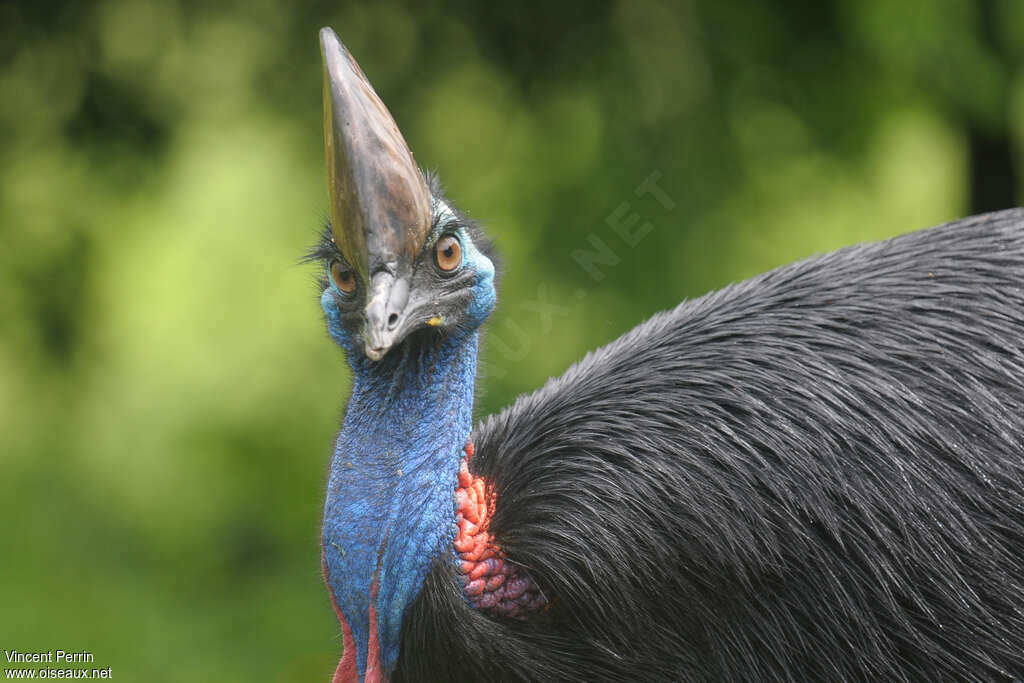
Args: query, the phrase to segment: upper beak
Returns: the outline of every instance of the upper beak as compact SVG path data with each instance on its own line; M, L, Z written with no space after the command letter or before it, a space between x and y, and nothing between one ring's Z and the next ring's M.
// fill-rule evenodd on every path
M369 302L373 301L372 277L380 271L396 274L401 265L411 263L422 247L430 230L430 193L423 176L392 117L353 58L330 28L322 28L320 34L324 71L324 125L331 222L334 240L349 264L371 288Z

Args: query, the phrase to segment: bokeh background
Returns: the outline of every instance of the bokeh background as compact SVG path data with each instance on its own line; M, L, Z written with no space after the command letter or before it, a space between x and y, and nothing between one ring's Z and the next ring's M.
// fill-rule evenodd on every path
M485 224L502 251L507 272L484 349L480 413L492 412L661 308L800 257L864 240L880 238L1018 202L1024 131L1024 3L1016 0L833 0L816 3L734 0L490 4L469 2L269 2L265 0L108 0L97 3L3 3L0 14L0 649L87 649L121 681L327 681L340 653L339 632L319 577L319 521L327 462L350 379L343 359L324 334L311 268L298 263L326 215L317 29L333 25L388 103L422 166L438 170L453 200ZM604 263L584 267L580 252L601 253ZM612 225L624 223L637 239L623 240ZM637 192L646 179L659 190Z

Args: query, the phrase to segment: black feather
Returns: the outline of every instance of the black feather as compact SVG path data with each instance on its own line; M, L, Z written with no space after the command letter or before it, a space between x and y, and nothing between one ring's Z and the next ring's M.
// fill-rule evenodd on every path
M974 218L796 263L713 293L656 316L477 427L472 470L490 481L498 497L491 529L510 560L525 566L551 601L550 608L522 620L495 618L468 606L451 558L440 558L417 601L405 617L396 681L523 680L907 681L1024 679L1024 210L1013 210Z

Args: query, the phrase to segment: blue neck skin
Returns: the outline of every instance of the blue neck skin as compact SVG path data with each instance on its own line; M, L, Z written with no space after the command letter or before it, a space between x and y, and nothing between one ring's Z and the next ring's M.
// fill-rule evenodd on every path
M365 673L369 636L369 610L372 584L377 580L378 591L374 606L377 615L381 665L390 671L397 661L403 612L417 597L433 559L450 547L454 539L454 494L459 466L471 427L478 335L475 331L461 339L449 338L436 347L402 345L374 364L359 353L351 353L354 386L331 465L325 509L323 541L330 586L339 607L354 635L360 678Z

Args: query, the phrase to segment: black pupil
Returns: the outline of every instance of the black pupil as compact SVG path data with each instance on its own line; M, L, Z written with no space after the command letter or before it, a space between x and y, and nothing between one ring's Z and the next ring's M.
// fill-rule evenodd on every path
M454 252L453 246L449 243L444 250L444 255L446 258L450 258L453 256Z

